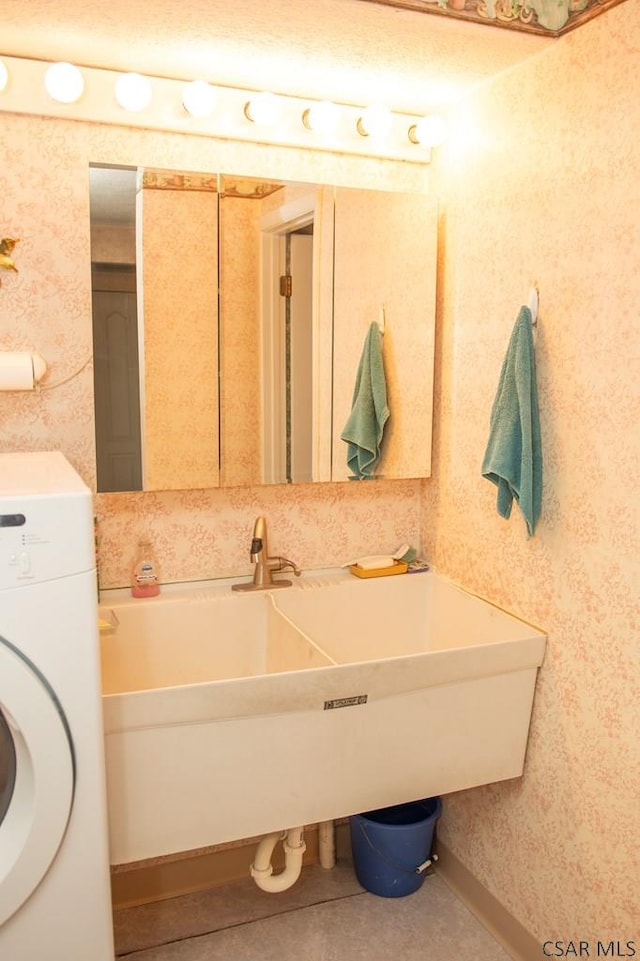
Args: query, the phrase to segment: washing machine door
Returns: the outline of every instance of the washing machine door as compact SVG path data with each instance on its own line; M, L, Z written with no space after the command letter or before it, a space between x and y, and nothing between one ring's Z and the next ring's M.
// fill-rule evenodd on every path
M31 662L0 635L0 926L18 910L40 883L54 859L64 836L72 807L74 790L73 750L66 721L53 691Z

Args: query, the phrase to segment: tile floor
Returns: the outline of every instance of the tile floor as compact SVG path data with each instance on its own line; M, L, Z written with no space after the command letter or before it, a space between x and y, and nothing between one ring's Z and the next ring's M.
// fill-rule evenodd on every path
M356 880L351 862L342 860L329 872L318 866L305 867L297 884L283 894L268 894L259 890L251 879L230 883L222 887L153 904L116 910L114 918L117 957L134 961L320 961L428 961L509 961L509 956L435 874L426 878L418 892L402 898L382 898L365 891Z

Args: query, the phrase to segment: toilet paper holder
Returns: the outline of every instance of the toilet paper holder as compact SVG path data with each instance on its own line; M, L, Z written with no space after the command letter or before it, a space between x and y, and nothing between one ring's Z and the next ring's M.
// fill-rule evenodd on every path
M0 351L0 391L34 390L47 371L47 365L44 359L36 352L18 352Z

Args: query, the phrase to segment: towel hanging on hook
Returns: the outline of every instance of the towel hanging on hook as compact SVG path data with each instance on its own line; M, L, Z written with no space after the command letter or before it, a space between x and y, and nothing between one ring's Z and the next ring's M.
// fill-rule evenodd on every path
M499 382L490 417L490 433L482 465L482 475L497 486L497 513L506 519L510 517L513 500L517 502L526 522L528 538L533 535L540 515L542 494L542 456L535 359L533 348L535 328L531 325L531 308L523 304L518 313L501 370Z

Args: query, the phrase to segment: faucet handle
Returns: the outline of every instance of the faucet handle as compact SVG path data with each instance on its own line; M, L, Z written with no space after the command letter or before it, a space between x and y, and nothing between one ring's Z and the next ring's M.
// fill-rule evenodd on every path
M266 536L267 524L266 519L262 514L255 519L253 533L253 538L263 538Z

